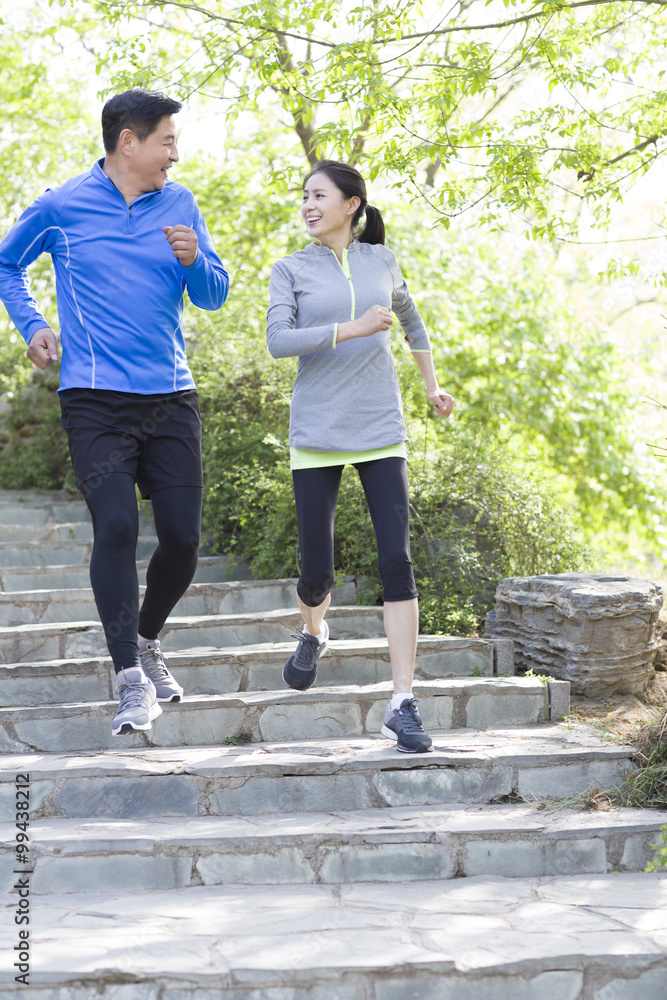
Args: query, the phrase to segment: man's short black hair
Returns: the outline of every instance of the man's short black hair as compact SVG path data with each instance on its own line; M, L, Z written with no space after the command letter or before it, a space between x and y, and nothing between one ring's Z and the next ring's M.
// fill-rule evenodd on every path
M104 148L109 155L116 150L120 134L125 129L130 128L142 142L157 129L160 121L164 116L176 114L181 108L181 102L168 97L162 93L141 88L136 88L111 97L103 107L101 120Z

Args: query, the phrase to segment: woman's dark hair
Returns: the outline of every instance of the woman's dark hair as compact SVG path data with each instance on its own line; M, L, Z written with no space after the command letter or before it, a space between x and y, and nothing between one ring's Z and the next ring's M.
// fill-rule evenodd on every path
M313 175L320 172L326 174L341 192L345 199L349 199L355 196L360 199L360 204L352 220L352 229L353 233L364 213L366 218L364 229L360 235L356 237L359 241L372 244L385 244L385 227L380 211L368 203L365 182L358 170L349 164L338 161L326 160L319 160L304 179L303 187Z
M164 116L176 114L181 108L181 103L161 93L140 88L136 88L113 96L104 105L101 118L104 149L110 155L116 150L121 131L128 128L132 130L142 142L155 131Z

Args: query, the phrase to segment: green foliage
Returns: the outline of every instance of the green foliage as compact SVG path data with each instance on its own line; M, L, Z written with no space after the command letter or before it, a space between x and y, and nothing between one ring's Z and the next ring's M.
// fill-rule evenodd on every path
M524 675L525 677L538 680L542 683L548 683L552 679L549 675L536 673L534 672L533 668L528 669Z
M140 3L100 0L93 5L100 19L115 32L115 40L89 41L98 51L98 71L111 70L116 87L167 81L185 97L200 91L221 101L231 124L245 113L270 108L277 124L291 131L304 157L312 162L321 154L364 162L372 176L389 176L403 197L426 200L443 225L471 210L491 225L503 227L510 213L533 237L577 235L582 204L601 226L633 181L647 171L663 152L667 130L667 95L661 78L666 12L662 4L614 2L532 4L531 0L506 0L507 14L499 19L486 0L456 2L445 17L417 0L396 5L385 0L366 0L351 7L340 0L298 0L281 4L271 0L205 0L194 6L175 0L146 0ZM277 163L271 179L284 180L285 172ZM141 41L132 29L141 16Z
M66 28L60 28L59 42L54 39L57 23L42 5L32 4L22 10L4 1L0 6L0 26L2 33L0 52L0 97L3 112L0 124L0 227L2 231L14 221L21 209L51 183L60 182L86 168L82 165L100 145L90 130L90 120L86 105L81 103L78 85L62 57L62 45L66 39Z
M643 726L638 733L636 759L638 766L636 770L628 772L613 797L616 804L625 806L662 809L667 808L667 714L663 714L658 721Z
M605 330L582 319L576 286L560 268L552 248L536 246L519 255L499 254L490 241L472 237L468 241L441 232L434 236L418 212L403 213L394 208L390 212L391 240L432 336L435 363L443 383L457 399L456 420L474 433L493 441L515 457L540 464L563 500L578 511L589 532L601 531L612 522L623 526L637 521L651 534L657 517L667 509L663 470L644 445L637 394L627 377L628 362L611 343ZM409 364L402 374L406 402L415 416L424 416L425 406L420 382ZM437 437L448 433L445 425L433 420L430 427Z
M657 852L648 864L645 871L650 873L664 871L667 867L667 825L661 828L660 841L649 846Z
M74 482L65 435L60 425L60 410L57 393L58 371L50 369L47 373L36 375L10 398L8 411L3 422L2 434L4 447L0 454L0 488L27 489L74 488Z

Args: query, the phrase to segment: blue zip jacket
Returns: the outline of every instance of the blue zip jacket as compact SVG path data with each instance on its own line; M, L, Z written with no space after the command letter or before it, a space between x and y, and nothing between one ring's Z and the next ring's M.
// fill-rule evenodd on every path
M183 186L168 180L163 190L142 194L128 207L120 192L103 172L101 159L87 172L40 196L23 214L0 245L0 295L11 318L28 344L38 329L49 326L30 293L26 267L44 253L51 254L55 270L62 356L60 390L77 387L146 394L175 392L195 387L186 357L183 329L183 298L185 288L193 304L208 311L218 309L227 297L229 278L217 254L193 194ZM185 268L174 256L162 228L179 224L195 229L200 244L193 265Z

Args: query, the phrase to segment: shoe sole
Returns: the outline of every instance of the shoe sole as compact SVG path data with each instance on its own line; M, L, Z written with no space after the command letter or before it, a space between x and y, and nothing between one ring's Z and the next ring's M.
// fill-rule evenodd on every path
M167 697L157 697L157 702L163 703L167 703L171 702L176 703L180 702L182 699L182 693L178 694L171 695Z
M408 748L399 744L397 734L393 731L384 725L381 727L381 734L390 739L394 740L396 743L396 749L400 752L411 754L413 754L433 752L434 748L433 745L427 747L415 748Z
M135 731L147 731L151 729L152 723L162 712L161 707L156 703L149 711L149 720L147 724L137 724L131 721L124 722L116 729L112 728L112 735L128 735Z

